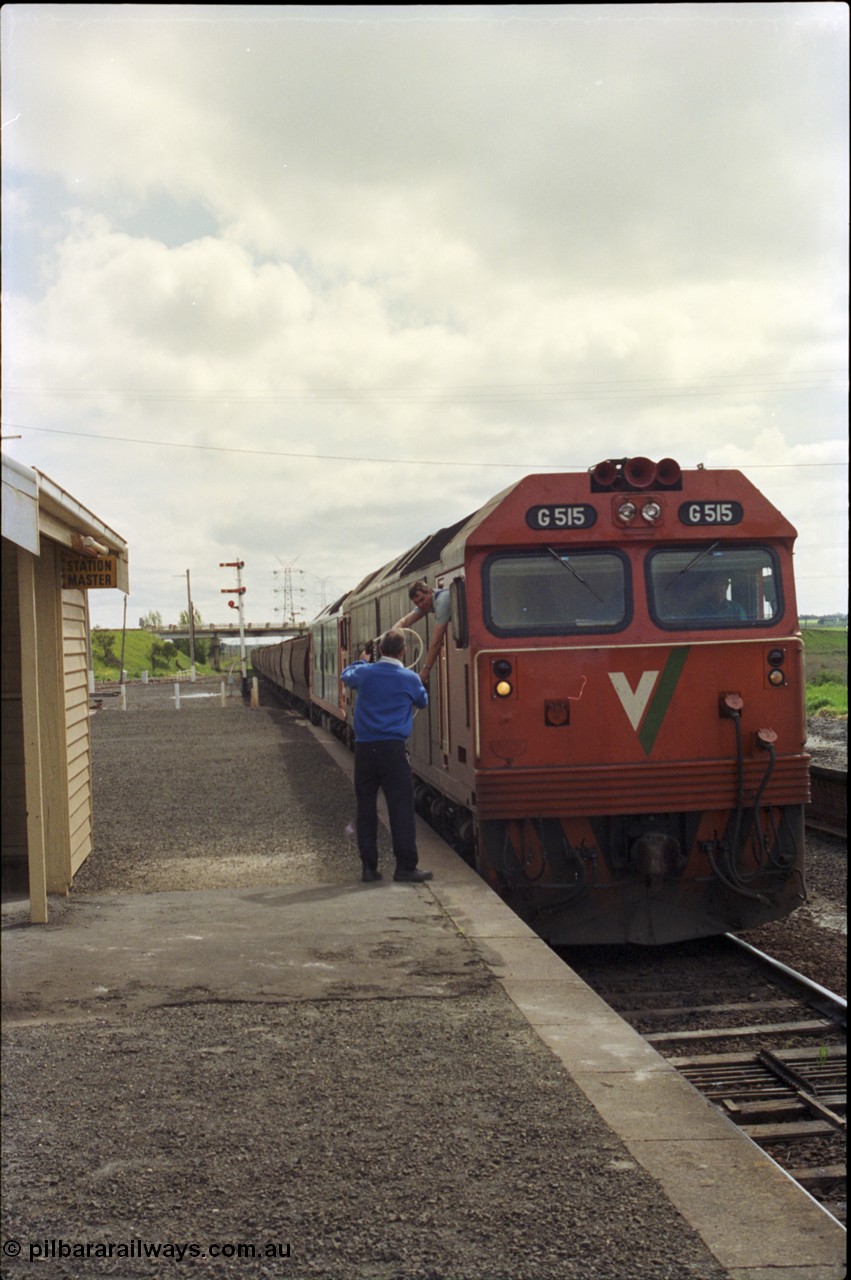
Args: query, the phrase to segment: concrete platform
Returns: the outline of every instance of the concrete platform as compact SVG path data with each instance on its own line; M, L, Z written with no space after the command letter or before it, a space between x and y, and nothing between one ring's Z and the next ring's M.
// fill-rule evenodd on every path
M264 889L99 896L69 900L49 926L29 927L25 904L6 904L3 913L3 1002L7 1039L26 1028L123 1023L163 1008L238 1004L268 1007L320 1001L433 1001L449 1011L452 1000L473 996L486 1003L491 1016L514 1028L518 1012L636 1162L657 1184L663 1199L694 1229L723 1273L735 1280L836 1280L845 1274L845 1232L729 1121L712 1107L545 946L427 826L419 824L420 863L436 875L428 885L362 884L303 885ZM311 733L347 774L352 773L349 752L316 730ZM632 1230L614 1212L610 1225L612 1236ZM604 1277L608 1272L591 1264L586 1274ZM436 1075L452 1064L432 1063ZM672 1213L670 1232L682 1230Z

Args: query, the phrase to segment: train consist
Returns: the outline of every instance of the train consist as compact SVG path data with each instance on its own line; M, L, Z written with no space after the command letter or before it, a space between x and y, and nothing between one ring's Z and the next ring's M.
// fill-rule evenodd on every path
M312 717L352 743L352 696L339 681L340 670L368 643L410 610L409 587L420 578L451 593L451 626L429 682L430 706L417 715L410 745L418 809L542 937L559 944L664 943L750 927L785 916L804 900L804 808L809 796L802 651L793 578L794 528L740 472L681 469L675 461L634 458L604 461L586 473L528 475L461 522L430 536L375 572L323 612L304 634L253 652L254 669ZM426 643L434 617L428 614L415 628Z

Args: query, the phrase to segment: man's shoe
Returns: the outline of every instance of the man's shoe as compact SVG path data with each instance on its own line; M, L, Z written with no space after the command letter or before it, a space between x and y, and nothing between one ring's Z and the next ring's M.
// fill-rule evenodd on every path
M421 870L415 868L411 870L397 870L394 874L394 881L401 882L420 883L433 880L433 872Z
M367 882L374 882L382 879L381 872L376 868L366 865L363 866L362 881Z

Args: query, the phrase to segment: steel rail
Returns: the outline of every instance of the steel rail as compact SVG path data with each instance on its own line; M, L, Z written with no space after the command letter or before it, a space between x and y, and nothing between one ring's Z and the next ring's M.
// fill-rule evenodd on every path
M767 967L775 970L792 979L795 983L836 1007L845 1015L847 1011L847 1000L808 978L767 954L759 950L735 935L726 932L724 937L743 950L751 954Z

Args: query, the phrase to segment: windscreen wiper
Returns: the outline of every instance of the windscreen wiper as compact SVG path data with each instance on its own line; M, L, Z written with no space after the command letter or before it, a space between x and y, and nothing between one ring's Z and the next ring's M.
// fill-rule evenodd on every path
M605 602L602 599L590 585L567 560L557 553L553 548L548 546L547 551L566 569L602 604Z
M703 559L719 546L719 541L716 540L697 555L682 569L670 580L665 589L667 592L681 577L687 573Z

